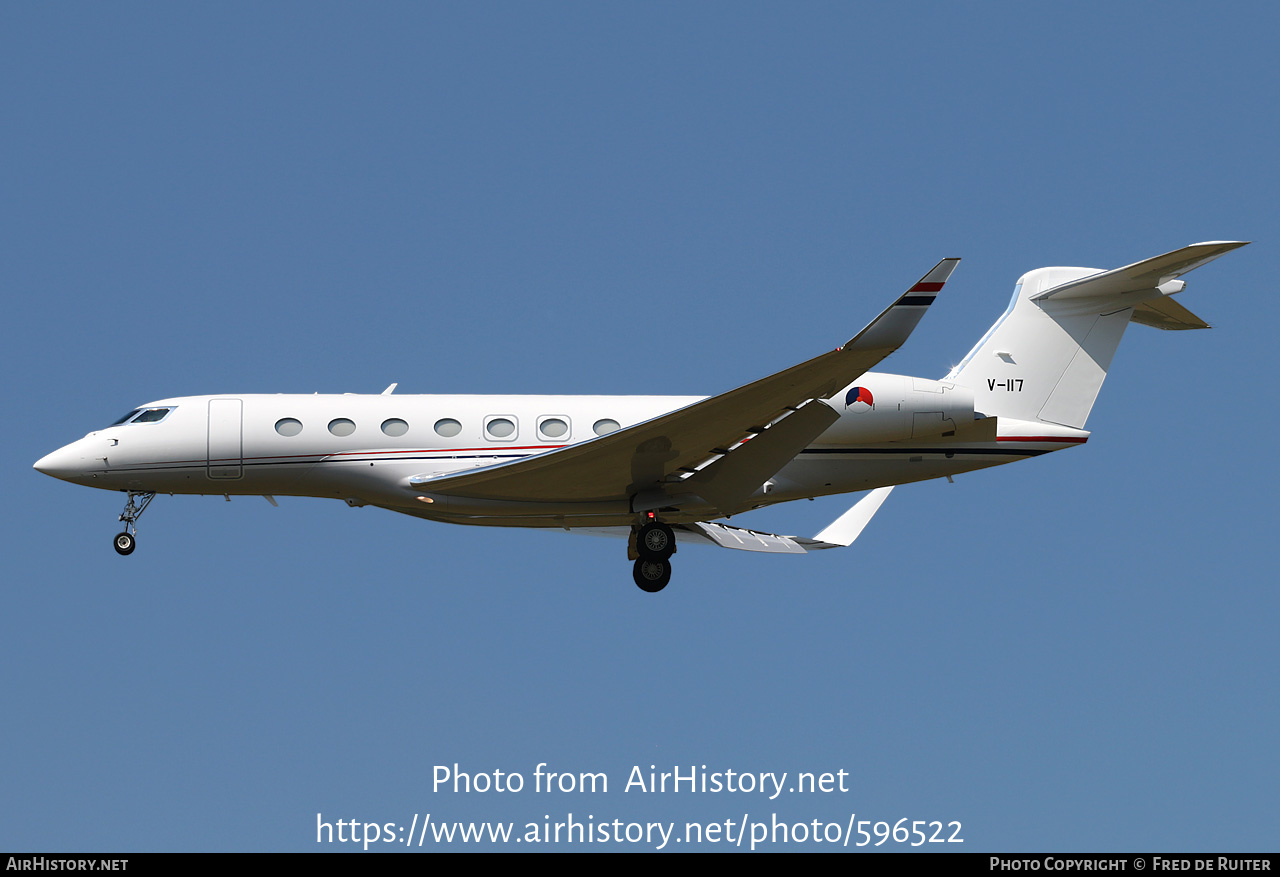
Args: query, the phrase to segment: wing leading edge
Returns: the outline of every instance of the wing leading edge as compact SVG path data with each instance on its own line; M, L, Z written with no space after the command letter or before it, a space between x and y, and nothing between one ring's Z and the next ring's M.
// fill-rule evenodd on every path
M539 455L455 475L411 477L410 488L438 495L511 501L590 501L631 500L637 511L695 499L726 511L746 497L833 423L840 413L824 402L903 345L960 260L951 257L941 261L844 346L754 382L601 437Z

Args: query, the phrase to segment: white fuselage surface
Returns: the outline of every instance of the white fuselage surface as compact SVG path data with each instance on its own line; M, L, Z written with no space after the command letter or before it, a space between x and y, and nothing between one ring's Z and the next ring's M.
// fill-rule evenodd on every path
M157 400L141 407L142 413L164 411L163 417L105 427L47 456L38 467L65 480L105 489L177 494L284 495L336 498L440 520L511 526L555 527L629 525L635 518L628 495L580 497L573 484L541 500L438 497L426 504L408 481L414 476L452 474L545 453L643 422L698 402L701 397L624 396L303 395L192 396ZM875 398L875 405L846 410L835 423L748 497L747 509L808 497L850 492L952 475L1043 453L1083 441L1087 434L1072 430L1049 436L1043 427L986 441L964 440L973 423L972 394L956 385L870 372L857 381ZM663 516L672 522L706 519L707 514L693 510Z

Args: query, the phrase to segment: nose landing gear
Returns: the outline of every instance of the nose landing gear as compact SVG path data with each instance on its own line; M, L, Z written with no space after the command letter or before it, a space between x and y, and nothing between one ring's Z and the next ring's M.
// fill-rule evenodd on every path
M669 583L673 568L669 559L676 549L674 531L667 525L652 519L642 526L633 527L635 559L633 570L633 579L638 587L647 592L654 593L662 590Z
M127 503L119 517L120 521L125 522L125 530L114 537L113 546L116 552L124 557L134 552L136 545L136 522L157 494L153 492L134 491L130 490L127 494Z

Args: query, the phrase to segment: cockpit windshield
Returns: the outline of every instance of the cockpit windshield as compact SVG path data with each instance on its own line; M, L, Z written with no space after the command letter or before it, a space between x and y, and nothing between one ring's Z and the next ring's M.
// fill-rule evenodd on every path
M110 425L114 426L129 423L154 423L162 421L171 412L172 408L166 407L144 408L134 409Z

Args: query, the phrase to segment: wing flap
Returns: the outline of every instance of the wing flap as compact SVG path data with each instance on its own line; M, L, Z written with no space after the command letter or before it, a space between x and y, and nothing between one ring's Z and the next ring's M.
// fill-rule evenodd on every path
M721 547L738 550L768 553L804 554L808 551L793 537L755 531L714 523L703 523L681 525L684 529L698 533Z

